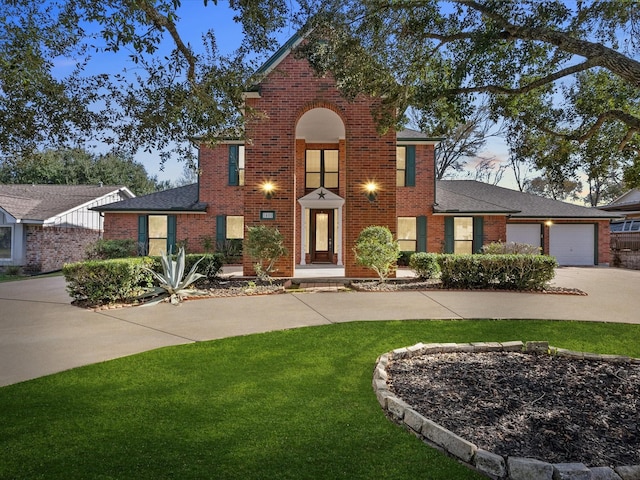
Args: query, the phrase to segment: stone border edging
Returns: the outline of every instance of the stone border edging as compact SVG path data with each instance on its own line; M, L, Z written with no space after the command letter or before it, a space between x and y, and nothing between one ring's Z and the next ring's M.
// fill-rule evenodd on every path
M640 363L640 359L614 355L602 355L568 350L551 346L546 342L541 341L529 342L513 341L511 342L483 342L463 344L449 343L418 344L394 350L378 357L374 371L372 385L379 403L387 415L394 421L407 427L422 440L452 456L467 466L493 479L510 480L640 480L640 465L611 467L588 467L582 463L564 463L552 464L532 458L502 456L479 448L477 446L418 413L409 405L389 390L387 382L388 378L387 367L391 360L408 358L428 354L458 352L505 352L542 353L576 359L595 360L622 363Z

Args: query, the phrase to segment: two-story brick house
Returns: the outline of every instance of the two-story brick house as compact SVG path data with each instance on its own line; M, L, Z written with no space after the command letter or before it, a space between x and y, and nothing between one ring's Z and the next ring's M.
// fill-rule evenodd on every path
M343 265L347 277L369 277L373 273L355 264L353 245L360 231L369 225L386 225L398 237L402 251L417 251L472 253L491 241L509 240L507 224L533 225L533 229L510 228L519 239L526 233L547 252L551 250L552 224L581 223L592 241L586 247L586 264L608 263L608 214L516 192L521 205L499 187L473 188L478 182L435 182L435 150L438 140L410 130L380 134L371 110L378 105L378 99L360 96L351 102L341 96L330 76L318 77L305 59L297 59L292 52L300 38L294 37L262 67L263 80L251 91L245 92L246 106L261 114L246 121L244 139L223 140L213 148L201 145L199 149L200 176L198 184L140 197L99 208L105 213L105 238L137 238L147 252L157 253L187 239L190 252L202 251L207 240L219 242L243 238L246 227L261 224L277 227L284 237L288 255L277 264L278 276L293 276L296 264L327 263ZM243 265L245 274L253 274L252 260L245 255Z

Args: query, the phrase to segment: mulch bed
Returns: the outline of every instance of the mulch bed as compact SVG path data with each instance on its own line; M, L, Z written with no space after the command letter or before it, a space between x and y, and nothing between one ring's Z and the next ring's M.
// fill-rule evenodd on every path
M640 365L509 352L473 353L460 352L424 355L391 362L388 367L390 389L419 413L483 449L505 456L531 457L552 463L580 462L590 466L615 466L640 464Z
M552 286L548 286L543 290L515 290L493 289L450 289L443 287L439 280L417 280L389 280L385 282L373 281L363 281L351 282L351 288L357 291L369 292L378 292L409 291L416 290L420 291L431 290L464 291L473 291L478 292L482 291L499 292L509 292L530 293L576 295L586 296L588 294L576 288L569 288Z

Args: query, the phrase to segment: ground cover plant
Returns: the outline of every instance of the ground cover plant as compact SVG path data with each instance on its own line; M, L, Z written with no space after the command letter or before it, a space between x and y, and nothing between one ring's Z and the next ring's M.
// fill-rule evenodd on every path
M358 322L281 331L172 347L77 369L23 383L0 388L0 453L0 479L114 478L335 479L483 479L425 444L385 417L371 388L372 371L377 355L395 348L421 342L444 342L548 340L551 344L574 350L640 356L640 326L578 322L483 320L475 321L416 321Z

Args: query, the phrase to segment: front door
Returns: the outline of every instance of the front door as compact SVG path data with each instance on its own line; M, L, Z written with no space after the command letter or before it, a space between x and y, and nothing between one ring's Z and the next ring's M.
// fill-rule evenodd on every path
M310 215L311 226L310 231L310 257L311 263L333 263L334 212L332 209L312 209Z

